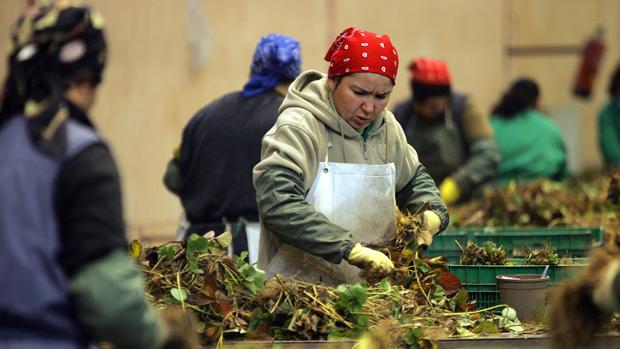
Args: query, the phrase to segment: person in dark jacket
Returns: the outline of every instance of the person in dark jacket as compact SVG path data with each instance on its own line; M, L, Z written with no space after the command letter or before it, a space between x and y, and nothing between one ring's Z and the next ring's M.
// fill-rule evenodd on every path
M514 81L493 110L491 122L501 156L496 182L501 184L512 180L519 181L524 181L542 178L561 180L568 176L566 145L560 128L546 116L537 110L540 92L537 83L533 80L526 78L521 78Z
M419 157L439 187L445 204L452 204L466 199L479 188L495 176L499 158L499 154L488 119L477 109L470 96L452 91L450 74L447 66L442 60L423 58L418 58L410 63L412 98L398 103L393 113L405 131L409 143L417 150Z
M301 71L300 43L287 35L271 34L260 38L253 56L250 79L241 91L230 93L212 102L198 112L185 127L179 153L170 161L164 180L167 187L179 195L189 224L185 237L193 233L203 234L213 229L218 234L223 232L227 223L233 225L233 253L237 255L248 249L250 263L255 263L258 249L258 212L252 180L252 168L260 159L261 138L276 122L278 108L282 102L289 84Z
M168 322L160 321L144 298L142 274L128 257L121 203L119 175L109 149L87 115L94 101L104 68L107 47L102 28L103 21L99 13L86 7L73 6L61 1L45 7L33 7L20 19L14 29L13 46L9 59L9 75L3 90L8 92L0 105L0 274L3 281L3 291L0 300L0 348L90 348L93 341L106 341L118 348L165 348L178 333Z

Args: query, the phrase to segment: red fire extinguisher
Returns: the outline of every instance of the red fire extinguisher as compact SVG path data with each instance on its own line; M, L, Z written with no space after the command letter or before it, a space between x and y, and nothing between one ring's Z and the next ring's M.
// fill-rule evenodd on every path
M606 46L603 41L603 37L604 31L602 27L599 27L594 35L587 42L585 47L582 51L582 57L573 89L573 93L577 96L582 98L587 99L591 96L593 82L598 72L604 51Z

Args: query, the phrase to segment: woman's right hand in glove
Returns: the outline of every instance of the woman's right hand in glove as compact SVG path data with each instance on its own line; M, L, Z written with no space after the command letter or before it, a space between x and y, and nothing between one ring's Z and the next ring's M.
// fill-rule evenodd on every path
M354 247L351 251L347 260L349 263L362 269L370 269L373 271L380 271L386 274L391 273L394 269L394 265L388 256L378 251L365 247L358 243Z

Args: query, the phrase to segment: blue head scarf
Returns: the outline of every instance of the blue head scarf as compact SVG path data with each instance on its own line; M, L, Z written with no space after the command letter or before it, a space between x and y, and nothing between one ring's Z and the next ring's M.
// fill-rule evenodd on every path
M257 45L251 66L251 76L249 80L245 85L243 89L243 95L247 97L251 97L269 90L276 86L283 79L290 80L294 80L301 71L301 66L300 43L291 37L279 34L269 34L261 38Z

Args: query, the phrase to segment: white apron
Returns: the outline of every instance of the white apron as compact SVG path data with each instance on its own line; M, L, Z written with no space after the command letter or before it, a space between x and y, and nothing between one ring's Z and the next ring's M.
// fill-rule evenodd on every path
M259 247L260 230L260 226L259 222L247 222L245 227L246 231L248 251L248 256L249 264L256 267L258 257Z
M382 165L353 164L328 162L327 155L325 161L320 163L313 183L306 197L306 201L318 211L326 215L329 221L351 232L354 240L364 244L378 244L389 240L396 233L395 167L393 163ZM266 278L277 274L312 283L321 283L332 286L344 283L354 283L360 280L359 275L361 270L344 260L339 264L334 264L287 244L281 244L266 269Z

